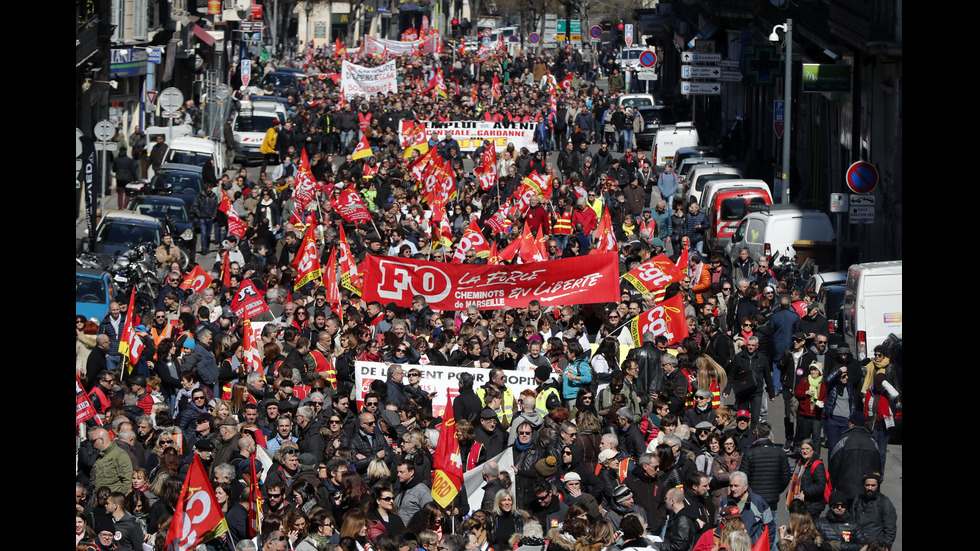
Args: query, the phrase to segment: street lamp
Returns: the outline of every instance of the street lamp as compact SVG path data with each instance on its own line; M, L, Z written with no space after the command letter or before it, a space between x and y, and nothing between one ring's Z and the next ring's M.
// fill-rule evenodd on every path
M312 40L310 30L310 24L311 14L313 10L313 5L311 1L307 0L304 7L306 15L306 49L308 53L310 47L309 45Z
M785 34L785 45L784 49L785 59L784 94L785 126L785 132L783 140L782 157L782 172L781 176L782 184L781 203L789 203L790 181L790 174L791 116L792 57L792 19L787 19L785 25L775 25L769 37L770 42L778 44L779 37L776 31L782 29Z

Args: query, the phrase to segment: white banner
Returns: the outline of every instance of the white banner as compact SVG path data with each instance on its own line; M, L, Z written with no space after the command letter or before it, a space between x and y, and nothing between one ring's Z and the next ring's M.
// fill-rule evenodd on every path
M488 139L492 141L498 153L506 149L508 143L513 143L518 150L526 146L530 152L537 151L538 147L533 138L537 123L532 122L522 123L471 121L422 121L415 124L424 126L426 137L430 137L432 132L436 132L439 139L445 138L447 132L451 132L454 138L459 142L461 151L471 152L482 146L483 140ZM402 147L407 147L403 140Z
M410 369L418 369L421 374L420 387L429 393L436 392L433 402L433 417L443 416L447 401L456 398L459 394L458 376L462 373L471 373L474 377L474 391L488 382L490 369L466 367L402 364L405 373ZM361 410L364 397L369 391L371 383L375 380L386 381L388 364L381 362L371 362L355 361L355 372L357 411ZM507 379L506 384L511 391L517 400L524 389L536 389L533 372L520 372L504 370Z
M480 466L464 473L464 486L466 490L468 502L470 508L469 515L480 509L483 499L485 493L483 487L487 484L482 477L482 463ZM510 446L505 449L502 453L489 460L496 461L500 472L504 472L513 473L512 467L514 463L513 451L514 447ZM512 473L512 481L515 477ZM512 489L516 486L512 485Z
M397 83L395 62L391 61L377 67L367 67L356 65L344 60L342 67L342 77L341 84L343 92L347 98L360 95L371 96L379 93L384 94L391 92L397 92Z
M424 53L435 53L440 39L438 34L432 34L425 38L413 41L398 41L382 39L366 35L364 41L364 54L369 55L382 55L386 54L394 56L398 56L411 54L413 50Z

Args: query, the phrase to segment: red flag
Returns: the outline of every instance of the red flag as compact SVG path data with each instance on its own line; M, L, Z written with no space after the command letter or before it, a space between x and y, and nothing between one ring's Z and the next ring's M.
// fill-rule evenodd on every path
M566 77L559 83L559 87L563 90L571 90L572 85L573 73L568 73Z
M641 293L652 292L666 288L669 284L682 280L685 276L666 255L660 254L621 276Z
M125 321L121 332L118 351L121 355L127 359L130 366L134 366L138 363L140 355L144 346L142 341L136 332L134 321L135 285L134 285L128 305Z
M336 38L334 55L336 57L343 57L345 60L347 57L347 52L346 47L340 42L339 37Z
M354 151L351 156L353 160L370 157L374 155L367 138L366 133L358 143Z
M262 511L264 503L264 498L259 488L258 474L256 471L256 457L254 453L250 458L251 468L248 476L249 488L248 531L249 537L256 537L260 531L264 516Z
M360 294L361 290L361 279L349 247L345 231L342 224L339 227L339 239L338 243L339 251L338 265L340 266L340 270L341 284L350 291Z
M759 539L752 547L752 551L770 551L770 542L768 525L765 525L762 533Z
M195 454L181 491L166 540L166 549L176 551L186 551L195 548L198 544L212 539L228 531L227 523L218 503L204 467L199 456Z
M223 254L222 267L222 283L226 288L231 286L229 254L228 250L225 250Z
M322 273L319 261L319 249L313 234L314 226L310 225L307 229L300 248L294 260L292 265L297 271L297 278L294 286L294 290L298 290L308 283L320 277Z
M520 238L520 258L523 263L527 263L546 260L546 256L542 256L535 237L531 233L529 227L525 224L524 230Z
M228 221L228 228L229 234L233 235L240 240L244 237L247 227L247 225L241 219L237 212L232 208L230 200L227 195L223 195L218 210L226 214Z
M243 363L246 367L246 372L263 372L262 355L257 344L261 342L260 327L253 327L249 319L246 318L243 323Z
M333 247L328 258L328 267L323 282L327 292L327 300L335 314L342 320L343 320L339 290L337 272L337 247Z
M249 319L270 310L263 297L258 291L254 284L246 278L241 284L239 289L232 301L230 306L236 316L240 318Z
M589 254L596 254L604 252L613 252L617 250L617 245L608 209L603 209L603 213L595 232L595 244Z
M497 171L497 162L495 146L491 143L485 150L481 156L479 163L474 169L474 173L478 174L478 180L483 191L488 190L496 184L498 176Z
M78 375L76 373L76 426L87 421L88 419L95 418L97 414L82 384Z
M500 233L505 231L505 218L502 212L499 211L486 220L486 225L490 226L494 234Z
M347 223L372 222L372 218L363 201L359 193L353 189L353 185L345 189L336 197L331 197L331 205L343 218Z
M491 89L491 95L494 100L500 99L501 95L501 86L498 78L496 73L493 73L493 79Z
M465 231L458 245L452 261L455 264L461 264L465 260L467 251L473 250L477 257L485 258L489 256L490 249L477 223L476 219L472 219L468 227Z
M548 237L543 234L543 230L541 226L539 226L535 240L537 244L540 255L543 261L548 259L547 245Z
M188 274L178 288L185 290L189 289L196 293L200 293L209 286L212 284L213 279L208 273L203 270L200 265L195 265L194 269Z
M518 253L523 239L519 237L511 242L511 243L506 246L504 250L500 251L499 256L499 261L509 261L513 260Z
M433 499L442 507L447 507L457 495L462 485L463 475L459 439L456 427L452 405L452 401L447 399L447 404L443 416L443 421L440 429L439 440L433 458L432 468L435 473L433 479L431 494Z
M301 156L299 166L297 170L294 187L295 191L294 196L296 204L296 212L305 210L307 206L315 197L319 187L312 174L310 164L304 147L301 151Z
M644 333L651 332L656 336L664 335L668 340L668 344L678 342L689 336L682 295L678 294L633 319L630 323L630 329L635 345L640 347L643 343L642 338Z
M488 259L488 264L491 265L500 264L500 256L498 252L497 242L493 240L490 244L490 251Z
M679 256L677 261L675 265L684 275L688 275L689 263L689 250L686 248L684 248Z
M554 187L554 176L545 174L539 175L536 170L531 172L528 176L524 178L523 183L528 185L539 197L545 200L550 200Z

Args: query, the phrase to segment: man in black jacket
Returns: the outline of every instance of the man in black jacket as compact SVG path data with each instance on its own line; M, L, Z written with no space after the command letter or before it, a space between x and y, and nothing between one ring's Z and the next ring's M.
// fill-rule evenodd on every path
M764 499L772 510L777 511L780 493L785 490L789 483L792 475L786 453L770 439L771 429L769 423L759 423L755 429L756 441L750 445L743 458L742 468L752 482L752 488L754 492Z
M806 338L803 332L797 331L792 336L792 348L783 351L778 363L781 375L781 392L784 402L784 419L785 437L784 450L790 451L794 444L795 427L797 411L799 407L799 401L795 395L795 390L800 381L808 377L809 373L809 366L816 361L816 356L805 347Z
M754 429L759 423L764 389L768 394L770 401L774 401L775 395L773 388L771 368L768 357L759 350L759 339L754 335L747 339L743 348L732 361L728 371L728 384L723 392L726 399L734 390L737 410L746 409L750 411L752 416L751 422Z
M113 536L118 550L141 550L144 537L143 531L134 516L125 511L125 494L118 492L113 492L109 497L106 503L106 512L112 516L116 536Z
M112 169L115 174L118 204L118 209L124 209L126 206L126 197L125 190L126 184L133 182L137 179L138 169L137 164L132 158L128 157L125 149L120 149L117 157L112 162Z
M658 393L662 384L663 374L661 367L661 352L655 346L655 334L649 331L643 334L642 346L631 349L627 355L627 360L634 360L639 367L638 386L644 394L651 396ZM641 396L642 400L646 401L647 396Z
M662 551L684 551L691 549L703 527L703 521L697 517L697 511L692 507L685 506L684 493L680 488L673 488L666 493L666 504L671 513L667 521L667 525L663 544L658 548Z
M881 464L877 445L870 433L865 427L865 416L861 411L857 411L849 417L849 430L843 433L837 443L829 452L829 473L835 489L842 492L850 502L863 492L863 477L866 473L879 471Z
M469 373L461 373L458 378L459 386L459 395L453 400L453 406L454 416L457 422L462 419L467 419L471 421L475 421L479 415L483 407L482 403L480 399L473 390L474 376Z

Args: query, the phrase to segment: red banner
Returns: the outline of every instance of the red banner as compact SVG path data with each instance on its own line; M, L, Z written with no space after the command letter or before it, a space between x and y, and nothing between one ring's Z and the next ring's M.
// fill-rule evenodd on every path
M682 295L678 294L673 297L661 303L657 306L641 314L630 323L630 329L634 342L638 347L643 344L642 335L647 332L652 332L656 336L664 335L668 340L668 344L676 343L689 336Z
M96 417L97 413L92 405L77 374L76 376L76 425L86 422L89 419Z
M228 531L228 526L217 500L200 457L195 454L181 491L166 540L166 550L181 551L194 549L198 543L208 541Z
M190 290L195 293L201 293L205 289L210 286L213 280L211 276L199 265L195 265L192 271L188 274L178 288L185 290Z
M652 292L664 288L674 282L683 280L684 275L666 255L661 254L651 259L623 275L622 278L628 282L641 293Z
M608 302L619 301L619 271L618 256L615 252L596 255L518 265L457 265L402 258L367 255L362 299L366 301L393 302L400 306L410 307L414 294L423 295L434 310L459 310L471 305L486 309L526 307L531 300L539 300L543 306Z
M331 205L344 219L347 223L355 223L362 222L371 223L372 219L359 194L352 187L348 187L339 194L339 197L331 198Z
M240 318L250 319L262 313L269 311L267 304L252 282L248 280L244 280L231 303L231 307L235 315Z

